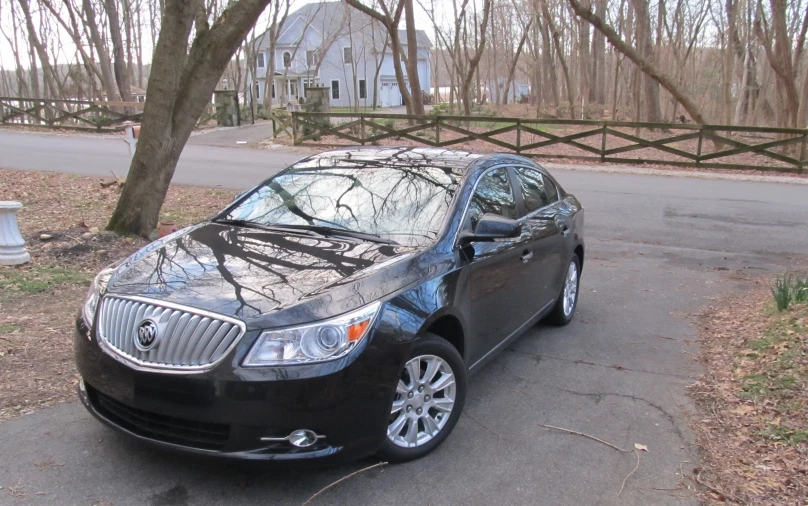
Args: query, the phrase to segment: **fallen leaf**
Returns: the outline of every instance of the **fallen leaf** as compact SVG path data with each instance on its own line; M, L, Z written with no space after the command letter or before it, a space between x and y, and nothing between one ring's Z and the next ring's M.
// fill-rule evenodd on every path
M648 447L645 445L637 443L634 444L635 449L642 451L648 452Z

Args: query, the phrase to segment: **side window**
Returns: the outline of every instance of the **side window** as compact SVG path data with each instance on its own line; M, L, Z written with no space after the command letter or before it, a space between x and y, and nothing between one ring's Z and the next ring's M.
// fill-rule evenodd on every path
M473 230L479 220L484 214L491 213L512 219L516 218L515 203L514 197L507 172L503 167L487 172L479 181L469 204L467 216L468 222Z
M545 190L548 199L548 203L551 204L558 201L559 199L558 189L557 188L553 181L546 177L542 179L544 179L545 183Z
M532 169L524 168L516 168L517 176L527 214L547 205L549 201L546 194L545 187L545 180L540 172Z

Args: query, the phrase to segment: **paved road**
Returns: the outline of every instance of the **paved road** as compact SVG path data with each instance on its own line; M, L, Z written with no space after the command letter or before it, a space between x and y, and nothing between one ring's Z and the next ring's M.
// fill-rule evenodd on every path
M676 490L680 466L687 473L698 463L687 421L694 411L684 389L698 375L696 330L690 316L723 292L745 288L737 272L773 273L803 261L808 247L808 187L778 184L556 171L564 187L580 196L586 207L588 249L578 316L570 326L561 329L537 326L472 378L465 413L448 442L422 461L370 470L323 492L313 504L696 504L695 498L686 490ZM302 504L315 492L351 472L374 463L370 460L336 469L305 472L274 471L167 454L142 447L103 428L73 402L0 424L0 504L177 504ZM244 188L262 179L276 162L276 153L234 149L226 172L218 160L205 161L207 151L188 146L179 173L186 181ZM633 454L622 454L592 440L544 428L539 423L585 432L630 449L635 442L650 447L619 497L621 483L637 464ZM17 484L28 496L16 499L5 491ZM28 167L34 169L40 156L29 156ZM64 163L56 167L75 172L73 166Z
M130 159L126 145L121 138L65 135L41 135L0 130L0 167L11 169L41 171L45 170L111 177L111 172L123 177L128 171ZM254 184L303 157L305 153L289 153L270 150L239 149L198 143L207 136L216 144L224 144L231 140L234 147L237 135L243 129L235 129L228 132L216 132L193 137L181 156L174 178L174 183L245 188ZM255 142L253 135L258 126L244 128L245 137Z

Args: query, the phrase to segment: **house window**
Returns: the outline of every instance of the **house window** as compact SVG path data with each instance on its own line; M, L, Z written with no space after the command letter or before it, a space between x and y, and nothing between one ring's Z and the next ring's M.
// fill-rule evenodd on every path
M343 48L343 63L345 64L349 64L353 62L352 55L352 50L351 46L348 46Z
M289 68L291 65L291 53L287 52L283 52L283 64L285 68Z
M293 99L298 97L298 84L296 80L288 80L288 87L289 97Z
M366 80L361 78L358 82L358 87L359 99L366 99L367 97Z
M261 84L257 83L255 85L255 97L256 99L260 99L260 85Z
M340 97L340 93L339 80L332 80L331 83L331 98L337 101Z
M264 53L260 51L257 55L257 67L260 68L264 68L265 66Z
M276 98L275 85L274 80L271 87L271 98Z
M314 50L307 50L306 55L307 67L316 67L319 63L319 52Z

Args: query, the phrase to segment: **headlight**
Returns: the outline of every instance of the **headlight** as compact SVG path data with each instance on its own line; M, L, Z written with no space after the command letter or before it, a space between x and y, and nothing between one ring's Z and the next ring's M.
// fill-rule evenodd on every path
M92 326L100 297L102 296L112 275L121 262L116 262L103 270L94 278L90 286L83 308L83 317L87 326Z
M368 332L380 307L380 302L375 302L356 311L322 322L276 330L267 331L261 334L244 360L243 366L260 366L298 364L331 360L344 356L357 346Z

